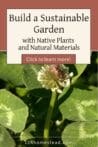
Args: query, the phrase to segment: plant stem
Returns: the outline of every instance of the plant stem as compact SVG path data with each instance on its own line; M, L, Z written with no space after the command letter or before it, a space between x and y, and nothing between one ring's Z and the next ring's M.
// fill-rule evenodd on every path
M48 147L49 145L49 141L48 143L49 139L49 132L51 119L54 107L57 95L56 91L52 91L52 93L50 103L49 105L47 114L44 128L44 134L43 135L44 139L44 143L43 147ZM46 142L46 143L45 144L45 142Z

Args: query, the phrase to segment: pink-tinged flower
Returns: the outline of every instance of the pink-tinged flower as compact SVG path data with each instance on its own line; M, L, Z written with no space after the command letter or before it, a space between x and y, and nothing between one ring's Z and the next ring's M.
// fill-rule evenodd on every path
M43 85L41 86L47 89L51 89L53 91L58 91L56 92L61 93L63 88L66 87L70 86L70 80L73 75L72 71L70 74L69 72L69 68L64 65L58 65L52 64L54 65L46 65L42 66L41 70L38 72L38 78L37 76L38 81Z

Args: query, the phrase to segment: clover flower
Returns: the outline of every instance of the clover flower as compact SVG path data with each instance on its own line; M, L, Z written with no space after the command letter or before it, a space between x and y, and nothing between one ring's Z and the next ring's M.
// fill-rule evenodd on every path
M71 78L73 75L72 71L70 74L69 72L69 68L62 64L61 65L57 65L53 64L54 65L46 65L42 66L41 70L38 72L38 75L37 80L43 85L41 86L47 89L51 89L53 91L58 91L56 92L61 93L63 88L66 87L70 86L70 82Z

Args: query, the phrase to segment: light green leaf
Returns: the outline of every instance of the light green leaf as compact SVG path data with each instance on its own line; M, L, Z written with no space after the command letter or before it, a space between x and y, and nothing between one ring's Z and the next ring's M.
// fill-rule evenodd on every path
M0 91L0 124L1 124L6 127L14 131L15 132L19 132L23 130L24 129L28 114L28 109L27 107L22 100L19 99L19 97L17 97L8 91L4 89L3 89L1 90Z
M16 88L16 92L19 97L22 97L26 95L28 91L27 88L17 87Z
M63 116L63 118L66 118L70 120L79 121L97 120L98 120L98 113L97 106L98 106L96 98L97 98L97 88L93 87L95 88L89 89L91 90L86 90L75 88L73 90L70 94L67 100L66 98L66 94L65 97L65 102L64 100L60 106L60 110Z
M0 147L7 147L5 146L10 147L15 147L15 142L14 141L8 132L4 127L0 126Z
M0 79L1 79L10 83L14 85L15 86L23 85L22 76L22 65L18 65L8 64L7 63L6 59L7 60L6 54L2 53L0 53Z
M20 140L23 141L28 141L26 140L31 139L35 138L33 134L34 134L36 129L36 125L35 124L31 124L29 127L22 132L21 132L20 136Z
M98 145L98 122L80 122L82 123L77 122L75 123L73 123L69 125L66 127L65 128L65 129L62 134L62 139L64 144L68 146L66 147L97 147Z
M40 83L38 82L37 77L38 72L40 69L42 65L25 65L24 68L24 72L23 77L25 86L30 90L34 89L35 88L41 88L42 87Z

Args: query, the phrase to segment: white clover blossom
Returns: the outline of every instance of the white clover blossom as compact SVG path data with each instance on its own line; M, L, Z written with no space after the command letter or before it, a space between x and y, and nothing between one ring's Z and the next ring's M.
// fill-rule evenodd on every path
M70 86L71 77L73 76L73 72L69 73L69 68L64 65L58 65L52 64L54 65L46 65L42 66L41 70L38 72L38 75L37 80L43 85L41 86L47 89L51 89L53 91L58 91L56 92L61 93L63 88L66 87Z

